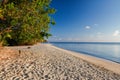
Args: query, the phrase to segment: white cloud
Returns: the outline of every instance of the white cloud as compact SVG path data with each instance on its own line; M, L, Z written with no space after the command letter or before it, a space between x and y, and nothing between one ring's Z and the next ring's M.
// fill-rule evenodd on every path
M98 24L94 24L94 26L98 26Z
M90 26L85 26L86 29L90 29L92 27Z
M120 31L118 30L116 30L113 34L113 36L120 36Z

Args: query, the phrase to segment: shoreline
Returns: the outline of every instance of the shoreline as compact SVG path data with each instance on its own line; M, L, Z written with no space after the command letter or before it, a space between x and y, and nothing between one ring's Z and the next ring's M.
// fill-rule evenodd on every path
M55 46L51 44L48 44L54 48L67 52L67 53L79 58L80 58L91 63L104 68L109 70L118 74L120 74L120 64L116 62L110 60L104 59L97 57L96 57L82 53L77 52L69 50L68 50L61 48Z
M119 64L120 64L120 62L108 59L104 58L105 57L101 57L94 55L89 55L91 54L84 52L82 52L72 51L78 53L85 55L90 56L97 58L98 58L109 61ZM73 50L68 50L71 51Z

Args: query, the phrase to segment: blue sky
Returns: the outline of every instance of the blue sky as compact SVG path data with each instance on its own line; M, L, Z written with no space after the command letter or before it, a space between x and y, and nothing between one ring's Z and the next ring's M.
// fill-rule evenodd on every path
M49 38L49 41L54 41L61 42L65 41L72 42L70 41L81 42L120 42L120 0L52 0L52 1L51 7L54 7L57 11L55 15L53 16L54 20L55 18L56 24L55 26L51 26L50 32L51 32L53 36Z

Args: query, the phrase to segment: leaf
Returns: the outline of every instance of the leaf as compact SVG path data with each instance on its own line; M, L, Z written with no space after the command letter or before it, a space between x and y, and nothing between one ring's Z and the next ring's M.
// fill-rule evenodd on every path
M0 19L3 19L4 18L3 14L3 10L1 8L0 11Z
M8 33L7 32L6 37L11 39L12 38L10 34Z

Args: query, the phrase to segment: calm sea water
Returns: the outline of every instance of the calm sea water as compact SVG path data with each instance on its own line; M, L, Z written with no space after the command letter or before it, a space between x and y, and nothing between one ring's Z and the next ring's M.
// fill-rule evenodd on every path
M51 42L51 44L53 44L55 46L69 50L82 53L85 54L90 55L101 58L113 61L119 63L120 63L120 43L101 43L91 42L93 43L89 42Z

